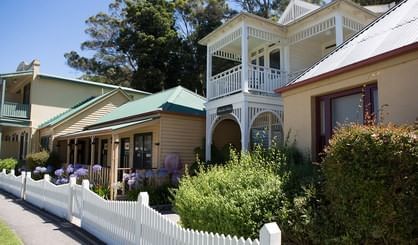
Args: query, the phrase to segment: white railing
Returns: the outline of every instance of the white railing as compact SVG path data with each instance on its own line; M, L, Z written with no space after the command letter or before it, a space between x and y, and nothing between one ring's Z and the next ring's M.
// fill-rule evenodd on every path
M254 91L271 94L274 94L274 90L283 86L286 85L286 79L285 72L278 69L270 68L261 66L253 65L249 65L248 74L249 79L248 83L248 87L250 91Z
M138 201L111 201L103 199L89 189L89 181L84 179L81 186L77 185L74 177L70 178L70 183L57 186L51 183L48 174L41 180L34 181L29 173L22 172L21 176L15 176L13 171L8 175L4 169L0 174L0 188L10 192L20 198L58 216L72 221L74 215L79 216L81 228L89 232L107 244L132 244L155 245L165 244L176 245L212 244L223 245L281 245L281 232L276 223L265 224L260 231L260 240L254 240L228 236L224 235L186 229L171 221L150 207L148 194L142 191L138 197ZM75 200L81 200L80 205L74 206Z
M211 77L208 86L208 98L213 99L217 98L237 92L241 90L241 81L242 69L242 65L238 65Z

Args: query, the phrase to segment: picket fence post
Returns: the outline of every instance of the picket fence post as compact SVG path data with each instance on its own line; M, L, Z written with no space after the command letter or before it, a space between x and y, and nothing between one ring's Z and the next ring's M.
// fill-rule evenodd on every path
M86 195L87 193L90 189L90 184L88 179L83 179L82 182L82 196L80 212L80 226L82 226L84 213L84 203L86 199Z
M6 169L2 169L2 173L5 174L6 174Z
M42 207L40 208L45 209L46 198L46 194L44 194L48 192L47 187L47 182L50 182L50 178L49 174L44 174L43 183L43 187L42 206Z
M15 176L15 170L13 169L10 170L10 175L13 176Z
M72 212L73 202L74 188L76 184L76 178L75 176L71 176L70 178L68 188L69 186L69 199L67 213L67 219L70 223L72 220Z
M142 226L144 215L144 211L143 206L148 206L149 204L149 196L147 192L140 192L137 200L136 207L135 232L135 244L142 244L141 239L143 234L142 230Z
M260 231L260 245L281 245L281 231L277 224L274 222L272 223L270 223L264 224Z
M25 183L25 185L24 198L22 199L26 200L26 191L27 187L28 179L31 179L31 172L29 171L30 172L26 172Z
M26 178L26 171L21 171L21 187L20 198L23 199L24 199L25 188Z

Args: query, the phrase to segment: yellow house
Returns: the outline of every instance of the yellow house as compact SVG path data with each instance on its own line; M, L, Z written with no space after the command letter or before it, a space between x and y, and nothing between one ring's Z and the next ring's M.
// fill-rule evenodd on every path
M296 143L300 150L309 153L314 160L332 135L332 130L339 124L350 122L364 123L367 116L373 116L377 120L396 123L413 123L418 116L418 1L411 0L400 3L341 45L334 51L310 68L288 85L275 91L282 96L284 104L284 132L291 132L291 137L296 139Z
M99 119L106 114L112 111L116 108L132 100L122 89L118 88L99 96L95 97L93 96L86 99L64 112L63 112L39 125L38 130L41 148L55 152L62 156L60 160L61 163L70 162L66 158L67 153L66 152L67 148L65 143L55 141L55 139L60 136L67 134L81 131L85 127L95 123ZM90 156L86 153L77 158L86 159ZM78 154L82 154L81 150Z
M40 72L40 62L35 60L28 65L22 62L18 67L16 72L3 74L0 74L1 89L0 114L0 133L1 137L0 154L0 158L11 157L19 159L24 159L28 153L35 152L40 150L40 133L38 129L41 124L50 119L66 111L75 105L88 99L88 98L101 96L119 87L118 86L62 77L46 74ZM149 94L149 93L129 88L121 87L125 94L131 99L139 99Z
M81 131L70 133L56 137L61 155L66 153L67 163L76 163L91 166L95 164L102 165L106 172L110 172L109 177L110 184L122 180L123 173L127 173L133 170L143 173L147 171L156 174L159 168L167 168L166 163L168 157L173 157L182 163L177 170L181 171L184 165L193 163L196 159L195 150L203 145L205 134L205 121L204 98L182 87L178 86L122 105L101 118L95 123L86 127Z

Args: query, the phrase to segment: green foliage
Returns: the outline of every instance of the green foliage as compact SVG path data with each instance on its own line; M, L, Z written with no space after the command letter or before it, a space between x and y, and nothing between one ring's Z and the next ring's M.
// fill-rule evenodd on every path
M50 155L48 151L40 151L40 152L28 154L26 158L27 160L27 165L29 169L29 170L33 170L38 166L46 166L46 164L48 160Z
M57 152L53 151L49 153L48 161L47 159L46 164L47 166L51 166L54 168L52 169L57 169L61 167L62 167L63 164L61 163L60 162L59 154Z
M122 85L153 92L180 85L202 94L204 93L206 58L206 47L199 45L198 41L223 23L225 19L230 17L232 12L224 0L186 1L182 0L178 1L144 0L131 1L125 0L115 0L109 6L109 13L99 13L86 21L87 27L86 32L91 38L81 44L81 49L93 51L93 57L84 57L74 51L69 52L64 55L69 66L84 73L82 78L95 81Z
M110 198L110 190L109 186L95 185L93 185L92 190L94 192L101 197L107 200Z
M188 176L183 177L180 183L179 189L175 192L174 204L177 212L180 216L182 225L186 227L201 230L241 236L257 237L261 226L265 223L279 219L283 219L286 215L282 208L286 206L286 199L282 191L282 180L274 173L274 167L259 163L256 158L249 154L242 154L240 160L235 153L232 158L225 166L214 166L208 170L201 169L199 175L194 177Z
M127 199L131 201L136 201L140 192L148 192L149 198L149 204L152 205L162 205L171 204L170 200L171 196L170 190L171 186L167 185L163 185L159 186L143 186L137 189L135 189L127 191Z
M0 172L3 169L5 169L9 171L13 169L15 169L16 166L18 162L16 159L12 158L8 158L0 160Z
M339 243L362 244L402 244L417 243L418 225L416 221L418 214L417 204L418 200L418 147L417 132L410 128L390 125L384 126L370 126L352 125L337 129L326 150L326 155L323 161L323 171L325 176L324 195L328 205L326 206L328 223L325 229L330 234L324 234L325 237Z

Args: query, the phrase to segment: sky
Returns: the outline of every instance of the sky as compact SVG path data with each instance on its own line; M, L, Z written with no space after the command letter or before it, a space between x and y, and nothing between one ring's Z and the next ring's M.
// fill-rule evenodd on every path
M81 76L81 73L71 68L67 65L63 54L72 50L80 52L80 44L89 38L84 32L86 27L85 20L89 17L101 12L107 12L109 4L112 0L0 0L0 73L5 73L14 72L21 61L25 61L29 63L34 59L39 59L41 64L40 68L42 73L57 75L76 78Z

